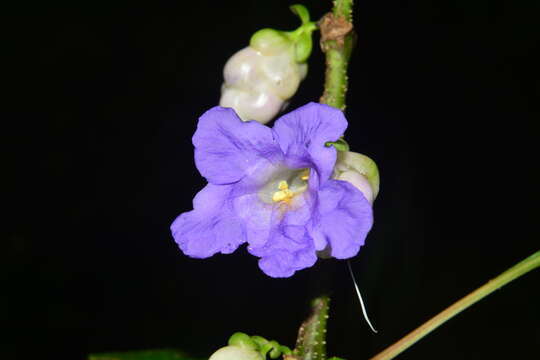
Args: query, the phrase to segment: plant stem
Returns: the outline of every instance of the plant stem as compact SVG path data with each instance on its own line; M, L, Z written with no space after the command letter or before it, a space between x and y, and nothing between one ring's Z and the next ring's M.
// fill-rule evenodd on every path
M288 359L315 360L326 360L326 327L327 323L330 299L326 296L321 296L312 300L312 313L302 324L299 330L296 346L293 352L294 355Z
M524 274L540 266L540 250L504 272L484 285L455 303L416 329L411 332L403 338L377 355L371 358L371 360L385 360L392 359L408 348L442 324L478 301L510 282Z
M346 17L347 20L352 23L352 16L353 0L335 0L334 2L334 6L332 11L335 16L342 16Z
M321 47L326 57L326 66L324 92L319 102L344 110L345 108L345 100L347 88L347 68L354 41L354 35L352 21L352 14L353 0L335 0L332 12L328 13L319 21L319 25L321 32Z

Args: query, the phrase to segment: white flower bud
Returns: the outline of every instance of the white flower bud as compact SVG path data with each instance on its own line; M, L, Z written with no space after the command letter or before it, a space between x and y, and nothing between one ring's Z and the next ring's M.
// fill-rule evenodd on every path
M271 119L279 112L284 104L282 100L271 93L265 92L253 92L233 87L225 89L225 86L224 86L220 103L221 106L233 108L240 117L242 119L246 121L250 119L255 119L263 123L265 123Z
M304 63L297 63L295 60L293 43L288 47L280 46L281 51L271 55L266 55L250 47L244 48L231 57L226 64L224 70L225 82L222 87L222 93L220 101L220 106L233 108L243 121L256 120L264 124L270 121L285 105L287 100L292 97L297 90L301 81L305 78L308 66Z
M224 68L224 83L221 90L220 106L233 108L243 121L255 120L264 124L268 122L287 106L288 101L296 92L300 83L305 77L307 73L307 66L306 62L312 50L312 33L317 27L316 23L311 21L308 11L303 5L297 4L290 7L293 12L300 18L302 25L291 33L267 28L258 31L250 38L250 45L233 55L227 62Z
M339 180L347 181L360 190L369 202L372 204L378 193L379 189L379 173L375 162L368 157L358 153L347 151L338 151L338 156L334 170L333 178Z
M373 191L369 183L369 182L365 176L353 170L348 170L350 171L345 171L340 173L335 179L340 180L346 181L350 183L362 192L365 198L372 204L374 200L374 196Z
M212 354L209 360L265 360L260 353L252 349L235 346L226 346L216 351L214 354Z

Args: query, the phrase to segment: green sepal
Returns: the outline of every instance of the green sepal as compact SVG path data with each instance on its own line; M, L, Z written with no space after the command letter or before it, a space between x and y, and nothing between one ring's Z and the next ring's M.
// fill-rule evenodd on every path
M292 350L288 347L283 345L280 346L280 351L285 355L290 355L292 354Z
M308 24L310 21L310 15L308 10L304 5L298 4L294 4L289 7L291 11L295 14L301 19L302 25Z
M300 27L293 31L288 32L267 28L258 31L250 38L250 47L264 54L269 55L275 54L290 49L293 51L294 58L297 63L302 63L306 62L310 55L313 47L312 36L312 32L317 29L317 23L310 21L309 12L305 6L297 4L290 7L291 11L299 17L302 23Z
M245 348L253 350L258 351L258 344L248 335L244 333L240 332L236 332L230 337L228 341L228 345L242 347L240 348Z
M260 336L255 335L251 336L241 332L236 332L229 338L228 345L231 346L235 346L252 350L258 352L264 359L268 355L272 359L276 359L284 354L289 356L292 352L291 349L286 346L280 345L277 341L273 340L270 341Z
M291 11L300 18L302 25L296 30L289 33L289 35L294 43L295 49L295 60L299 63L306 62L310 55L313 47L312 32L318 28L315 22L310 21L310 15L308 9L304 6L300 4L295 4L290 7Z
M271 345L271 351L270 349L269 355L271 359L275 359L281 356L281 351L279 343L276 342L278 341L273 340L268 343Z
M292 41L286 32L268 28L263 29L259 30L251 37L250 42L250 47L264 54L272 54L277 52L286 51L286 49L293 45Z
M344 139L345 138L341 138L334 142L326 142L325 145L327 147L333 146L335 149L341 152L344 152L349 151L350 148L348 144Z
M304 32L299 36L297 41L295 44L295 60L300 63L306 62L310 55L311 54L313 45L311 32Z

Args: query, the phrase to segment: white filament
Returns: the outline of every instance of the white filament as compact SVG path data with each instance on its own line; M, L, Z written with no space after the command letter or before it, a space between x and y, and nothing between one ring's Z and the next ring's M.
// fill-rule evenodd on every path
M371 329L374 333L378 333L372 325L368 317L366 308L363 301L360 291L358 286L349 260L347 260L347 262L348 268L354 284L354 286L360 302L363 315L366 321Z

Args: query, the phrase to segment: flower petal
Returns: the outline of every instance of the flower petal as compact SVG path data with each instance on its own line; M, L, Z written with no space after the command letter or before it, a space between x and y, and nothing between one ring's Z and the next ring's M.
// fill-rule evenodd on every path
M248 248L251 254L261 257L259 261L259 266L263 272L272 277L279 278L292 276L297 271L314 265L317 260L316 252L313 246L313 241L309 236L304 226L291 225L281 227L275 231L267 245L262 248Z
M371 205L361 192L352 185L345 181L334 180L330 180L320 188L319 193L318 213L315 221L313 227L310 232L314 240L316 250L321 251L328 247L330 251L331 256L340 259L344 259L352 257L357 254L373 224L373 215Z
M196 195L193 202L194 210L184 213L177 217L171 226L174 239L185 254L195 258L207 258L219 252L226 254L232 253L241 244L245 242L245 235L244 226L231 210L231 201L229 197L231 189L230 185L217 185L209 184Z
M334 147L326 147L325 143L331 141L336 141L342 136L347 126L347 121L342 113L339 109L326 105L312 102L280 117L276 122L273 128L277 140L281 148L288 158L291 153L297 156L301 153L300 148L306 149L320 176L322 183L331 177L336 160L336 151Z
M297 206L302 205L294 209L284 209L274 208L274 217L279 220L273 223L268 237L265 242L261 244L248 239L249 244L248 251L253 255L260 257L259 266L266 274L272 277L288 277L294 274L295 271L313 266L317 259L314 243L307 230L306 226L311 219L311 207L307 200L308 196L303 197L299 197Z
M227 184L235 182L242 178L261 161L273 161L274 157L280 157L281 151L273 137L271 129L255 121L242 122L232 108L214 107L200 117L196 132L193 137L193 143L195 147L195 162L199 172L212 184Z

